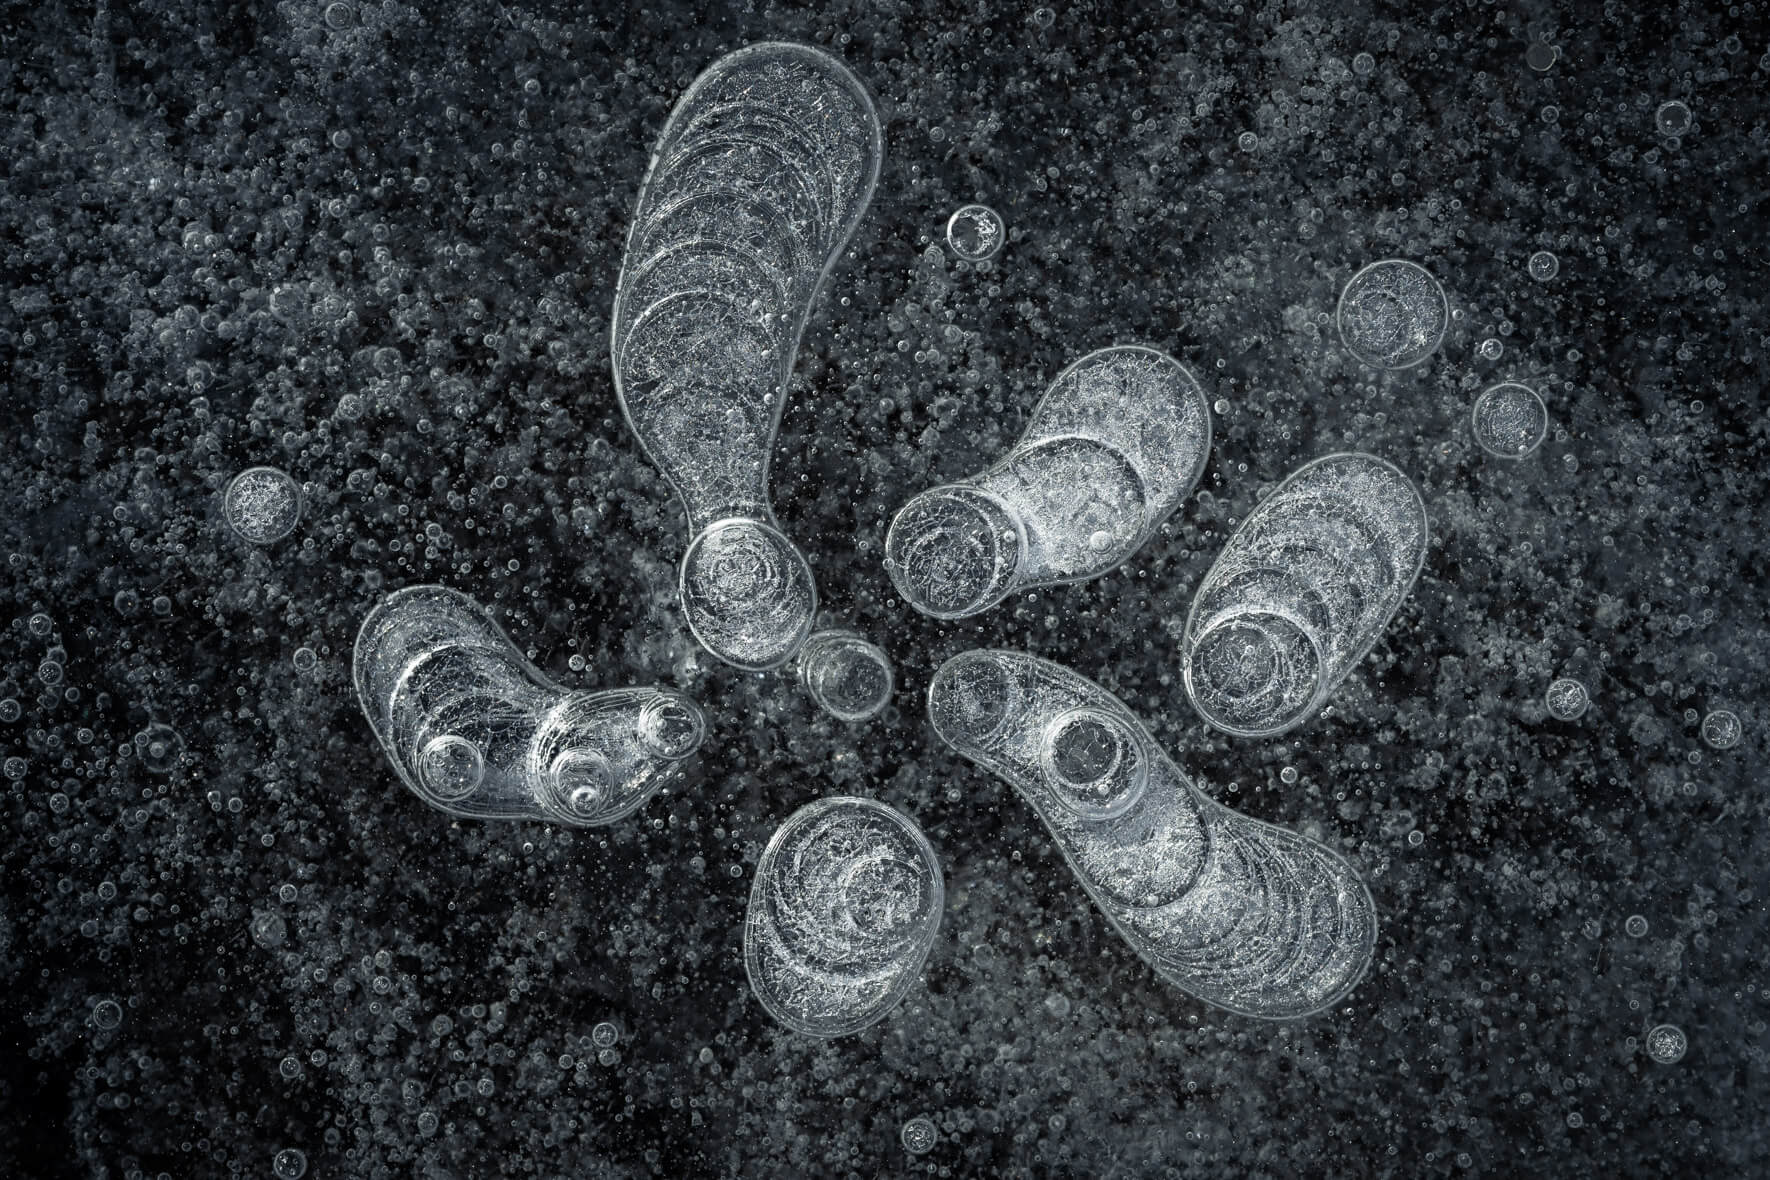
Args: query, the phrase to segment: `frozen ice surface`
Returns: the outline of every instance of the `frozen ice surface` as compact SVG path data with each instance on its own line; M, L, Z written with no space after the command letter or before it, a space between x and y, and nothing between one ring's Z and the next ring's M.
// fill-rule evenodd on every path
M0 1035L0 1173L37 1180L266 1176L285 1147L328 1180L897 1176L914 1167L961 1177L1757 1177L1770 1157L1768 1004L1770 602L1761 523L1770 494L1764 5L1323 4L768 4L112 0L92 5L12 4L0 20L0 425ZM879 719L850 726L821 713L789 670L739 675L689 634L679 605L685 510L625 423L612 385L611 313L640 182L673 108L703 68L744 44L816 44L867 83L891 140L874 197L805 324L768 477L779 526L813 561L821 612L889 650L899 687ZM1373 967L1345 1001L1293 1028L1229 1015L1165 983L1101 919L1030 806L940 743L919 707L939 663L968 648L1019 649L1080 670L1121 699L1202 791L1242 814L1325 840L1358 867L1381 914ZM482 823L437 814L402 787L355 700L350 648L360 622L391 591L441 582L483 603L550 682L570 688L670 685L703 705L710 733L671 786L618 824ZM929 619L898 595L881 563L891 518L915 492L977 473L1008 453L1053 374L1118 340L1160 344L1224 403L1197 487L1137 554L1099 580L1030 590L958 623ZM1411 596L1318 719L1271 740L1224 737L1183 701L1179 629L1226 539L1292 470L1335 450L1394 461L1426 497L1434 542ZM793 809L832 793L873 796L914 817L940 854L948 903L923 979L880 1026L834 1041L786 1034L751 995L742 966L742 919L761 850ZM1396 376L1354 362L1333 322L1344 280L1383 257L1424 262L1451 297L1442 351ZM1484 387L1509 378L1536 388L1552 415L1542 446L1519 465L1478 450L1468 416ZM259 547L226 523L224 487L255 464L289 473L304 496L295 531ZM986 266L960 263L943 226L970 201L1001 212L1011 240ZM1544 693L1562 675L1591 690L1580 721L1552 721ZM1662 1021L1689 1033L1683 1061L1656 1065L1644 1039ZM1741 717L1738 745L1710 747L1700 722L1718 708ZM1539 248L1560 258L1556 280L1533 282L1524 263ZM917 1158L899 1136L919 1116L939 1137ZM1673 99L1696 121L1662 136L1654 114Z
M1238 1014L1275 1019L1305 1016L1329 1008L1347 995L1369 967L1376 934L1375 910L1367 887L1341 856L1315 841L1229 810L1201 794L1118 699L1068 668L1018 652L990 650L958 654L940 667L929 688L929 714L936 731L955 751L1005 780L1039 815L1083 887L1128 943L1164 980L1203 1000Z
M792 1031L825 1038L854 1034L883 1018L916 982L940 925L944 904L943 874L933 849L914 821L888 805L860 797L829 796L800 808L775 832L758 863L744 927L744 961L753 993L770 1015Z
M863 85L845 66L818 48L768 42L725 55L705 70L678 102L659 138L633 215L613 314L611 351L620 401L634 434L683 500L691 537L681 568L680 593L686 621L699 641L722 660L748 670L775 667L790 659L811 628L818 603L813 575L801 551L779 530L768 491L770 460L801 335L820 289L866 209L878 176L883 148L879 118Z
M678 774L683 760L699 748L707 726L699 706L671 690L622 688L583 693L552 684L526 659L486 611L464 595L441 586L421 585L397 591L376 607L361 624L353 654L353 678L363 712L399 778L427 804L450 814L477 819L532 819L590 827L611 823L632 813Z
M1100 350L1073 362L1053 381L1008 455L968 480L923 491L895 514L886 540L884 564L898 590L917 610L937 618L960 618L986 610L1016 590L1100 577L1135 555L1196 484L1210 451L1211 423L1204 392L1190 372L1166 354L1145 346L1123 345Z
M1428 530L1424 506L1413 483L1391 463L1365 454L1336 454L1316 460L1299 469L1253 510L1225 545L1201 583L1185 623L1180 657L1186 692L1200 715L1215 728L1237 736L1271 737L1297 726L1318 711L1355 664L1371 649L1413 585L1425 558Z

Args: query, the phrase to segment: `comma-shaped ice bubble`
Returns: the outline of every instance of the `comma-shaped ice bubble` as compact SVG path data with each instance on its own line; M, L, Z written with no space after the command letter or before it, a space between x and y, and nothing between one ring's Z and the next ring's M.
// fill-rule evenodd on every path
M1427 517L1417 489L1400 470L1373 455L1351 453L1326 456L1302 467L1255 507L1222 550L1197 591L1183 633L1181 655L1185 688L1196 710L1215 729L1239 736L1269 737L1284 732L1311 717L1373 644L1412 586L1423 562L1428 539Z
M1229 810L1200 793L1116 697L1069 669L1026 654L978 649L955 656L938 669L929 689L929 715L939 736L957 752L1008 782L1045 823L1081 884L1127 942L1167 982L1207 1002L1239 1014L1274 1019L1308 1016L1341 1000L1363 976L1372 956L1376 928L1373 902L1363 882L1342 857L1315 841Z
M897 589L919 612L949 620L978 614L1018 589L1097 578L1128 560L1179 505L1201 475L1211 444L1210 414L1203 389L1184 367L1162 352L1144 346L1117 346L1090 353L1062 371L1033 411L1027 427L1008 455L979 475L922 492L897 512L886 538L885 565Z
M934 851L915 823L892 807L866 798L835 796L818 800L798 810L774 833L757 866L744 929L745 968L755 997L778 1022L795 1031L823 1038L852 1034L874 1023L897 1005L918 976L937 932L944 905L943 877Z
M354 648L353 675L361 707L401 780L420 798L445 813L476 819L531 819L582 826L606 825L630 814L678 774L684 759L699 748L705 733L705 715L691 699L673 691L649 687L576 692L552 683L522 655L486 610L465 595L442 586L420 585L396 591L375 607L362 624Z
M1337 310L1337 323L1343 344L1358 361L1371 367L1388 370L1408 369L1424 362L1439 348L1449 322L1448 304L1442 286L1424 267L1404 259L1388 259L1366 265L1344 286Z
M801 333L818 292L869 203L880 167L884 142L877 112L863 85L845 66L816 48L766 42L732 53L711 65L681 98L660 137L633 216L612 320L612 355L617 393L635 436L684 501L691 538L679 574L685 619L699 642L720 659L745 669L773 668L790 659L811 629L817 601L813 575L803 555L779 529L768 494L771 454Z

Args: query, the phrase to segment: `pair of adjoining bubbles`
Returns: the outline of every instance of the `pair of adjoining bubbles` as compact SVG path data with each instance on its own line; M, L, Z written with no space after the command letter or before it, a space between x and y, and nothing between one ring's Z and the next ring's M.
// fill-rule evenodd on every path
M1441 285L1422 265L1404 259L1386 259L1366 265L1344 286L1337 309L1337 324L1343 345L1356 360L1372 368L1390 371L1406 370L1424 363L1439 349L1449 323L1449 305ZM1536 450L1548 432L1548 412L1538 392L1521 382L1508 381L1489 386L1478 398L1470 414L1471 430L1480 448L1495 458L1521 459ZM1540 251L1529 260L1529 272L1540 281L1553 277L1559 266L1553 255ZM1483 355L1499 356L1497 340L1483 345Z

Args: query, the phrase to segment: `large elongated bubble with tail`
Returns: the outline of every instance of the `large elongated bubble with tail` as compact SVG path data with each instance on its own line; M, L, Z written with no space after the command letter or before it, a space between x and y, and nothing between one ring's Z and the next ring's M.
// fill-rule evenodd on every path
M374 608L360 628L353 655L354 684L365 715L400 779L425 802L446 813L476 819L529 819L583 826L603 825L627 816L678 775L685 759L701 746L706 726L701 708L680 693L660 688L622 688L591 692L569 690L550 681L522 655L488 612L466 595L435 584L397 590Z
M805 557L780 530L768 495L771 454L801 333L820 287L864 213L875 186L883 151L880 121L865 88L846 67L822 51L792 44L764 43L732 53L710 66L681 98L660 136L632 220L612 321L612 358L618 395L634 435L683 500L691 537L679 574L685 618L698 641L720 659L743 668L774 668L789 659L809 632L816 609L816 587Z
M1201 793L1116 697L1069 669L1022 653L979 649L953 657L938 670L929 689L929 714L939 736L960 754L1007 781L1043 820L1080 883L1126 941L1165 981L1203 1000L1241 1015L1277 1019L1307 1016L1339 1002L1361 979L1372 957L1376 927L1374 904L1361 878L1341 856L1316 841L1228 810Z
M816 801L795 812L773 835L757 867L744 930L745 965L753 993L773 1018L792 1030L821 1038L848 1035L875 1023L898 1004L919 975L937 932L944 905L943 877L933 849L914 822L890 806L866 798L835 796Z
M885 564L898 590L918 610L939 619L979 614L1018 589L1098 578L1129 559L1175 509L1200 477L1211 445L1210 414L1202 388L1188 371L1167 354L1142 346L1119 346L1093 352L1064 369L1035 408L1025 430L1008 455L979 475L920 493L896 514L886 538Z
M1239 736L1273 736L1310 718L1376 641L1416 580L1429 539L1424 505L1413 483L1391 463L1363 453L1328 455L1299 469L1252 511L1225 546L1197 590L1183 633L1181 655L1186 691L1199 714L1216 729Z

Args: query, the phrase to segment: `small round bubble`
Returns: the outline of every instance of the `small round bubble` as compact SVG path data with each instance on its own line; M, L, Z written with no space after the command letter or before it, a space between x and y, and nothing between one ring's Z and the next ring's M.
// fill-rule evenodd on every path
M1477 350L1479 356L1486 360L1498 360L1503 354L1504 348L1502 342L1497 338L1490 337L1481 342Z
M1558 57L1558 50L1546 41L1535 40L1528 45L1525 55L1526 63L1530 68L1539 72L1546 71L1553 67Z
M807 640L798 661L799 678L817 704L837 719L852 722L866 720L878 715L888 705L894 685L894 674L889 659L881 649L851 631L817 632Z
M590 1035L593 1045L600 1049L611 1049L619 1042L619 1031L613 1023L605 1021L597 1024L593 1027Z
M938 1141L938 1132L932 1120L925 1116L917 1116L904 1123L900 1133L900 1138L905 1150L914 1155L923 1155L932 1150Z
M1545 694L1545 705L1550 715L1558 720L1571 721L1583 716L1589 706L1589 694L1584 684L1573 678L1560 678L1551 683Z
M224 512L228 525L243 539L254 544L269 544L288 535L299 521L301 510L301 494L298 486L288 474L275 468L260 466L241 471L228 485L223 496Z
M1555 278L1559 271L1559 260L1553 253L1546 251L1537 251L1530 256L1527 263L1528 272L1533 280L1544 282Z
M1656 1062L1666 1065L1674 1064L1684 1057L1688 1048L1688 1039L1685 1033L1675 1025L1661 1024L1651 1029L1646 1036L1645 1047L1650 1057Z
M170 773L177 765L183 750L183 740L172 727L163 723L153 723L135 736L135 745L145 767L152 773L161 774Z
M946 233L949 248L960 258L969 262L979 262L993 257L1001 248L1005 241L1005 225L1000 215L990 207L979 204L967 204L953 213L947 222Z
M1703 718L1700 729L1702 740L1713 749L1722 750L1729 749L1738 744L1743 735L1743 722L1732 710L1714 710Z
M317 664L317 653L310 647L302 646L293 653L292 661L295 668L298 672L311 672Z
M308 1166L305 1154L297 1148L285 1148L278 1151L273 1158L273 1173L277 1180L300 1180L306 1174Z
M1624 932L1632 938L1640 938L1645 936L1649 927L1649 923L1643 915L1636 914L1626 917L1624 924Z
M1237 144L1240 150L1246 153L1252 153L1257 149L1259 142L1257 135L1251 131L1245 131L1238 136Z
M1541 443L1546 435L1548 424L1547 410L1538 393L1526 386L1511 381L1489 387L1477 400L1471 412L1471 424L1475 439L1484 451L1498 458L1521 459L1533 452Z
M92 1023L102 1030L111 1030L117 1028L123 1020L124 1010L116 1000L107 998L99 1000L92 1008Z
M1655 113L1655 125L1659 134L1670 137L1683 135L1689 131L1692 121L1692 115L1687 105L1681 101L1672 100L1660 104Z

